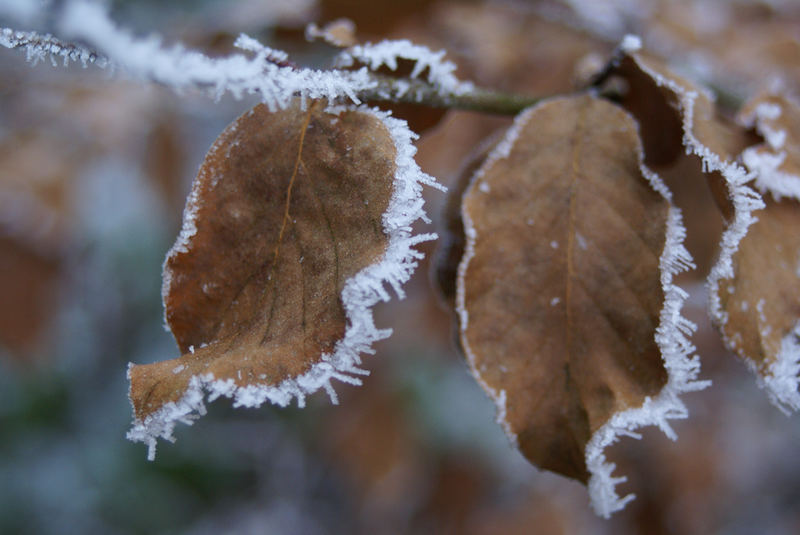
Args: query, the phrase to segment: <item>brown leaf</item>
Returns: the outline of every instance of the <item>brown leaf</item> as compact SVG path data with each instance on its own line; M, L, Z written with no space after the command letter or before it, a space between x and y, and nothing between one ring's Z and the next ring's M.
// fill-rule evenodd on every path
M720 326L728 347L749 363L764 380L769 396L778 407L786 406L800 411L800 396L797 391L797 361L800 356L798 321L800 323L800 278L797 271L800 260L800 206L795 199L774 200L765 196L766 207L757 213L758 220L750 228L733 257L734 278L720 281L719 296L724 319Z
M499 130L492 134L477 146L464 162L455 182L449 188L446 204L441 214L442 222L441 236L436 249L432 275L441 300L449 310L455 311L456 289L456 282L459 263L463 257L466 238L461 213L461 201L465 192L477 171L483 164L488 156L495 148L500 139L503 131Z
M483 86L501 90L537 95L555 95L576 89L576 77L586 64L586 57L597 57L602 65L603 58L612 50L612 45L572 26L537 13L537 6L519 2L439 2L428 12L420 13L392 34L426 44L434 49L445 48L449 56L458 66L458 76Z
M40 344L42 335L57 307L58 284L62 267L62 259L55 254L36 249L29 244L0 233L0 293L3 297L0 309L0 345L10 350L10 354L21 361L31 356Z
M800 134L800 103L786 95L768 93L755 98L744 107L740 115L742 123L755 129L764 141L760 144L747 149L742 155L743 163L756 174L755 183L762 192L769 191L779 198L785 196L800 200Z
M724 215L730 218L734 209L725 186L724 163L732 163L740 152L757 141L745 128L719 114L709 92L702 87L673 73L663 62L645 53L631 50L621 52L613 72L624 79L628 88L620 103L639 120L645 155L645 164L655 168L675 164L679 158L688 157L694 160L697 167L706 172L709 184Z
M741 278L735 273L739 262L736 258L750 228L757 219L752 213L765 207L760 195L749 186L752 177L737 159L738 153L751 154L754 149L746 149L756 139L741 125L735 125L720 118L706 92L691 83L677 77L661 66L632 50L626 50L623 45L619 71L628 79L645 79L637 87L655 86L671 103L681 118L681 142L687 154L696 162L695 169L705 174L725 219L725 228L720 238L718 256L708 275L707 284L709 295L709 315L716 326L721 329L727 345L732 348L744 340L734 341L725 329L732 305L728 295L736 289L729 281ZM767 223L754 232L754 240L765 239L769 233ZM756 305L758 300L751 304L752 295L743 298L748 307ZM669 139L675 139L679 132L670 133ZM743 320L734 328L739 328L747 320ZM645 153L651 147L645 144ZM741 301L733 305L743 306ZM697 176L696 172L686 178ZM757 331L749 337L758 336Z
M745 151L743 159L748 168L756 174L756 183L764 193L765 208L757 212L757 220L750 228L732 259L733 276L721 281L718 293L722 312L721 319L718 323L729 348L751 365L774 404L783 410L800 410L800 395L798 391L798 373L800 366L800 273L800 172L800 107L788 98L775 95L766 95L756 99L744 109L744 120L753 125L765 137L765 143Z
M724 173L744 175L743 169L733 163L735 157L746 147L758 141L748 130L719 114L708 94L703 88L671 72L663 62L643 52L623 51L612 71L613 75L623 79L627 90L622 97L621 104L638 119L642 138L646 164L663 178L675 195L675 203L685 212L688 231L687 247L695 259L702 274L708 273L712 266L716 262L725 219L732 220L736 211Z
M641 166L641 148L634 120L621 108L589 96L550 100L522 114L480 170L465 194L462 206L468 250L459 268L458 307L461 318L461 341L474 375L498 405L498 417L526 457L539 466L585 482L589 481L595 508L605 516L625 505L614 493L613 465L606 464L602 449L618 436L642 425L657 424L670 434L665 418L686 413L676 393L703 386L693 381L698 370L696 361L685 358L692 348L679 331L689 329L677 314L684 295L670 283L672 275L689 262L680 243L682 232L680 217L667 200L669 194L661 180ZM683 372L671 369L679 362L686 368Z
M390 334L374 327L369 307L388 296L382 285L386 280L396 288L409 277L419 255L410 246L433 236L410 236L409 225L423 215L418 181L432 181L412 163L411 135L400 122L373 110L348 110L336 115L326 112L319 101L304 111L296 107L271 114L262 104L242 116L222 133L207 155L190 194L181 235L164 263L164 297L167 321L184 356L178 359L130 368L131 395L136 421L129 438L147 442L153 449L157 435L168 438L176 420L184 420L194 412L203 413L203 387L212 392L211 399L223 394L236 399L236 405L257 406L267 400L285 406L294 396L302 406L304 395L323 387L336 399L329 381L334 378L357 384L359 352L369 351L371 343Z

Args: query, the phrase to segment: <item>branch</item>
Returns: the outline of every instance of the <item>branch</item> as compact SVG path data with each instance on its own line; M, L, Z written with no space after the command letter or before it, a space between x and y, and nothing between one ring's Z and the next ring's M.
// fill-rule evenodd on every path
M465 91L455 92L447 92L431 83L415 78L397 78L375 73L370 73L371 78L376 81L377 86L357 92L359 98L366 101L381 102L396 102L417 104L428 107L465 110L505 115L515 115L524 109L539 102L543 97L506 93L473 86Z
M221 58L212 58L178 45L166 49L158 38L138 38L115 25L99 5L78 1L67 4L59 26L64 35L91 44L87 46L32 32L19 32L8 29L0 29L0 46L25 50L29 61L36 63L48 59L56 66L59 59L66 65L71 61L124 70L134 77L160 84L178 91L193 89L203 91L217 98L229 91L236 99L248 94L258 94L271 110L286 108L294 98L360 102L402 102L437 108L460 109L500 114L514 115L538 101L537 97L504 93L475 87L472 83L458 81L453 74L455 65L442 59L444 52L433 53L425 47L405 41L387 41L354 47L341 58L338 67L351 67L357 62L369 64L371 68L318 70L298 67L290 62L284 52L272 49L245 35L240 36L234 45L252 55L235 54ZM392 77L373 72L382 64L393 70L399 58L416 62L415 70L407 77ZM427 81L416 77L428 72Z
M62 59L65 66L70 62L79 62L85 67L91 63L103 68L111 64L108 59L96 52L80 45L62 41L48 34L42 35L35 32L26 32L16 31L4 27L0 31L0 45L12 49L21 49L26 51L26 59L34 65L49 58L53 66L57 66L57 59Z

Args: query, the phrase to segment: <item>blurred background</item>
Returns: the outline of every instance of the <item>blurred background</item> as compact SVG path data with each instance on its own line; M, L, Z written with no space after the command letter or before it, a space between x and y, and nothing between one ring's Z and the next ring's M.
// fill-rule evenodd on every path
M510 445L494 419L494 406L471 377L452 342L451 316L433 290L426 260L408 286L408 298L377 307L377 325L395 330L365 362L372 374L361 388L335 384L341 403L333 407L324 393L313 396L307 408L231 410L229 400L217 400L193 427L178 426L176 444L160 444L156 462L146 462L146 447L124 440L131 418L125 373L128 362L145 363L179 356L177 347L163 327L160 291L162 259L178 233L185 196L206 150L227 124L257 102L183 95L94 68L31 66L20 51L0 49L0 533L217 534L455 533L460 534L695 534L800 533L800 417L786 417L769 404L745 366L724 350L705 316L704 276L714 257L721 224L703 183L676 193L684 209L699 270L682 281L692 292L685 313L700 326L694 339L712 388L684 396L692 416L673 425L681 438L675 443L649 428L640 442L628 438L611 448L610 456L629 479L621 488L638 498L608 522L593 516L584 486L530 466ZM415 0L383 3L365 0L277 0L138 2L111 1L114 20L143 35L153 32L213 55L230 53L233 40L242 31L288 52L299 65L326 66L334 51L304 39L304 25L346 17L355 22L360 41L402 37L447 52L462 77L486 87L537 95L572 92L598 68L626 32L640 34L647 49L665 58L676 70L719 90L735 103L776 82L796 93L800 87L800 5L793 1L644 0L538 2ZM510 118L397 107L394 111L420 132L418 164L445 184L454 184L465 161L485 137L510 124ZM428 190L429 213L440 228L445 195Z

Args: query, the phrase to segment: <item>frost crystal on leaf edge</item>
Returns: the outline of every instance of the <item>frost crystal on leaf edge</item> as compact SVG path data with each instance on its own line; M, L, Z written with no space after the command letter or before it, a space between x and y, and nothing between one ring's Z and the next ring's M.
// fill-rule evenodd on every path
M656 398L646 398L642 406L617 413L594 433L586 446L585 454L586 464L591 475L588 486L591 504L596 513L605 518L622 509L636 496L630 495L620 498L614 489L617 484L626 481L626 477L613 477L615 465L607 461L603 450L622 436L640 437L634 430L647 425L656 425L671 439L677 438L667 419L688 417L688 411L678 395L682 393L701 390L710 385L710 381L697 381L701 363L697 356L689 357L695 348L688 339L696 325L679 315L688 293L672 283L674 275L694 267L691 256L682 243L686 233L679 208L672 206L672 195L665 183L642 163L644 154L639 150L640 170L654 190L670 202L665 243L659 264L661 282L665 297L655 338L661 352L668 378L667 383ZM464 257L459 265L456 304L462 332L467 328L469 319L465 304L465 291L462 281L474 252L474 246L477 234L469 215L462 210L466 240ZM506 419L506 393L492 388L482 379L475 365L475 356L466 340L461 340L472 375L495 403L497 410L496 420L502 426L513 446L518 447L518 439ZM538 107L549 101L545 100L519 114L502 139L485 160L490 163L507 157L521 129ZM485 164L473 176L469 188L479 187Z
M204 398L207 391L209 403L221 396L232 398L234 407L258 407L266 401L284 407L296 398L299 407L304 407L305 396L324 388L335 405L338 401L330 380L335 379L355 385L362 384L358 376L370 373L360 368L360 353L373 354L372 343L389 337L392 329L379 329L375 327L371 308L380 301L389 301L387 283L402 300L404 293L401 286L410 278L423 254L412 247L416 244L438 238L434 233L413 235L411 225L418 220L429 222L423 207L422 186L426 185L445 190L435 179L422 171L413 159L416 150L411 141L417 136L408 129L406 122L377 109L361 106L337 108L370 113L382 121L389 131L396 148L394 187L387 211L383 215L383 229L389 238L386 252L378 262L364 268L344 283L341 298L348 321L344 337L338 341L332 354L326 354L303 375L285 380L276 386L264 384L239 387L231 380L216 380L211 373L192 377L185 393L178 401L168 403L142 421L136 419L126 437L133 442L145 442L148 446L148 460L154 460L157 437L174 442L173 431L178 422L189 424L206 413ZM184 227L170 254L188 246L193 234L192 206L196 199L189 199L184 220Z
M643 174L654 189L670 201L665 242L659 264L661 282L665 297L655 338L660 350L668 378L666 384L655 398L647 397L641 407L626 410L617 413L594 433L586 446L585 457L588 470L592 474L588 483L588 488L592 506L596 513L605 518L624 508L627 503L635 498L634 493L621 498L616 493L615 486L627 480L623 477L614 477L615 464L607 461L603 450L623 436L640 437L634 430L651 424L659 427L669 438L675 440L677 436L668 423L668 419L686 419L689 411L679 397L682 393L701 390L710 385L710 381L699 381L700 362L697 356L688 356L696 350L689 338L695 329L695 325L681 315L681 309L688 294L672 282L674 276L681 272L694 267L691 256L682 243L686 234L680 210L672 204L671 195L662 180L640 163Z
M469 314L466 308L465 297L465 290L463 282L469 264L475 253L475 243L477 234L472 221L462 204L460 212L462 217L465 235L464 253L457 269L456 312L459 317L459 328L461 333L465 332L468 326ZM514 122L472 177L465 193L475 187L481 188L484 170L497 161L508 157L513 146L517 139L522 128L541 103L525 110L516 116ZM504 390L497 391L484 381L476 366L475 355L467 340L462 337L461 343L471 375L494 402L497 410L496 415L496 421L503 429L512 445L518 449L518 438L506 420L506 394Z
M765 207L762 196L747 183L755 179L756 186L771 192L776 198L782 195L797 198L794 185L785 181L792 176L776 170L781 162L781 156L759 155L751 148L744 151L742 158L749 171L735 162L725 160L700 142L693 133L693 111L697 94L660 75L632 57L643 71L650 75L659 86L666 87L678 95L683 116L684 144L688 153L701 157L705 172L719 171L724 178L734 210L733 220L727 224L722 236L719 257L706 280L709 293L709 313L713 321L721 326L727 323L728 315L722 308L719 293L720 281L733 278L735 274L732 259L749 228L758 219L752 213ZM800 365L800 344L798 338L798 327L783 338L781 348L776 358L770 365L763 378L755 363L749 359L744 359L757 378L757 384L766 391L769 399L781 412L788 413L788 408L800 411L800 394L798 388ZM780 111L777 106L757 106L754 117L744 118L760 127L767 142L773 149L779 149L783 144L786 135L764 126L765 121L776 118ZM728 347L735 346L723 333L723 340Z
M742 153L743 164L755 175L755 183L762 193L770 193L777 202L784 196L800 202L800 177L779 170L787 154L782 150L786 140L786 131L773 129L768 123L779 118L782 112L781 106L767 102L763 102L756 106L751 115L743 117L742 121L745 126L755 128L764 138L769 148L776 152L772 154L759 151L757 147L750 147ZM800 321L793 330L783 337L780 350L763 375L755 363L747 358L746 362L756 376L759 387L765 390L771 403L788 416L791 410L800 411Z
M457 67L452 62L444 60L445 50L434 52L425 46L412 43L410 40L385 40L375 44L369 43L354 46L340 53L335 62L338 67L350 67L358 63L368 65L371 70L376 71L383 65L394 72L398 67L398 60L403 59L416 62L409 78L417 78L427 69L427 80L443 92L457 95L465 93L473 89L473 84L461 81L453 74Z
M778 119L782 112L781 106L768 102L763 102L756 106L751 115L743 117L742 121L745 126L755 129L762 136L773 153L767 153L757 147L746 148L742 155L743 164L755 175L755 185L763 193L769 192L778 201L783 197L788 197L800 202L800 177L780 170L786 156L784 146L787 134L785 130L776 130L770 126L769 122Z

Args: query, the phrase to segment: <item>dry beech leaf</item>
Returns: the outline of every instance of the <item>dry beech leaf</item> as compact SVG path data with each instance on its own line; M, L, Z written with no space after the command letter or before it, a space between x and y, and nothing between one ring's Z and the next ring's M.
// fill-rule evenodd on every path
M634 52L626 54L620 63L623 72L627 65L629 77L645 75L661 88L672 93L683 119L683 143L688 151L700 158L704 170L709 174L712 185L723 185L727 196L722 205L728 223L721 240L719 257L708 278L710 316L722 333L725 344L752 367L772 402L782 410L799 409L798 376L800 369L800 277L798 270L800 259L800 212L797 205L800 195L800 111L792 99L771 95L758 98L743 110L739 129L727 127L713 115L713 102L698 89L662 69L658 69ZM762 144L748 147L753 138L742 134L745 125L753 128L765 140ZM750 186L754 178L756 187L774 198L763 198Z
M732 219L735 213L744 222L749 201L753 200L752 209L758 206L749 187L736 185L748 180L744 170L734 162L736 155L757 140L748 130L719 114L710 95L702 88L670 71L661 61L638 50L638 41L629 37L617 53L611 73L623 79L627 90L621 98L621 104L638 119L644 148L646 165L658 173L673 192L676 204L684 210L688 232L687 245L704 276L719 259L718 251L725 222L722 218ZM740 200L739 208L735 208L730 196L731 186ZM708 203L709 191L719 210ZM737 237L729 232L727 240L732 243ZM730 185L725 175L734 178Z
M451 311L455 310L456 288L456 282L458 267L463 257L466 238L461 213L461 200L475 173L494 149L504 133L504 129L495 132L481 142L465 160L455 180L449 187L446 203L441 214L442 223L432 268L432 277L440 299L444 306Z
M608 43L542 12L536 4L519 2L439 2L427 13L420 13L392 34L427 44L435 49L443 47L458 66L459 75L480 85L506 91L535 95L554 95L574 90L577 86L576 74L592 61L586 58L598 58L600 66L612 47Z
M768 191L778 198L787 197L800 201L800 123L800 104L790 96L777 94L764 94L754 99L743 108L740 119L743 124L756 130L765 142L749 148L742 153L742 161L755 175L755 184L762 193Z
M728 318L723 301L730 285L726 282L735 277L733 257L756 217L752 212L762 209L765 205L760 195L750 186L753 176L736 158L753 141L742 126L738 128L721 120L715 111L713 100L708 93L687 81L676 76L655 62L644 57L639 51L639 40L633 37L626 37L618 51L616 71L632 84L642 88L648 84L656 87L681 114L681 142L687 154L697 158L698 164L707 177L726 221L719 247L719 255L708 276L707 283L709 294L709 313L714 324L723 330ZM645 154L653 147L645 143ZM643 129L647 128L647 121L643 119ZM679 133L671 133L672 138Z
M234 399L234 406L257 407L267 400L285 407L294 397L302 407L305 395L324 387L336 403L331 379L360 384L360 353L371 352L371 344L388 336L392 331L374 327L371 306L388 298L387 281L402 298L401 284L409 278L422 254L411 247L436 235L411 235L410 224L424 216L421 183L436 185L433 179L419 170L413 159L412 134L403 122L370 108L341 109L336 113L326 111L323 103L315 102L305 111L298 106L271 114L262 104L245 113L219 136L204 160L187 202L182 231L165 262L163 290L166 318L183 354L179 359L129 367L135 421L128 438L149 444L149 458L154 457L156 437L171 439L176 421L187 422L204 411L204 390L211 400L223 395Z
M685 293L671 283L673 275L692 264L682 243L684 233L679 210L670 205L670 193L660 179L644 167L636 123L625 111L609 102L588 96L549 100L523 113L476 174L463 199L462 213L467 241L457 283L457 307L460 318L461 342L473 373L498 406L498 419L527 458L541 467L587 482L595 511L607 517L633 497L619 498L613 487L623 479L611 476L615 466L607 461L603 449L622 435L634 435L637 427L655 424L674 438L666 419L686 417L687 411L677 394L706 386L695 379L700 367L697 359L687 357L694 349L685 337L694 327L679 315Z
M752 126L762 135L765 141L762 145L749 148L743 154L743 162L755 176L755 183L764 193L765 208L757 213L757 220L751 227L733 257L733 277L721 282L719 294L723 316L720 326L728 347L747 362L759 376L759 382L775 405L785 411L800 410L800 394L798 390L798 374L800 370L800 259L800 140L800 107L790 99L775 95L765 95L754 100L743 110L743 122Z

